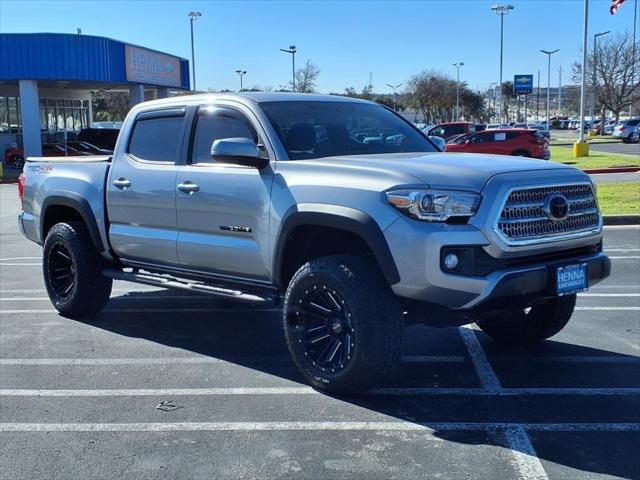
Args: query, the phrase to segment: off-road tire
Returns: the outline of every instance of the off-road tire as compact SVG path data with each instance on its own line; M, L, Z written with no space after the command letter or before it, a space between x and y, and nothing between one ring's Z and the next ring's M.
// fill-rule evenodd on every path
M551 299L544 303L532 306L530 311L526 314L524 309L520 309L509 314L503 315L498 318L493 317L483 318L476 322L482 331L499 343L517 345L534 344L551 337L561 331L567 324L573 313L576 302L576 295L568 295Z
M95 248L87 229L82 222L72 221L64 223L57 223L48 232L43 249L43 275L48 295L54 307L64 316L72 318L79 318L88 317L100 311L109 300L112 286L112 280L101 275L105 263Z
M294 275L286 291L283 318L286 343L293 360L305 379L314 387L328 391L345 393L361 391L384 383L385 379L392 375L400 360L403 320L400 305L375 263L370 258L353 255L320 257L303 265ZM344 366L338 365L335 372L325 363L315 363L308 353L312 354L302 341L305 337L305 313L303 300L310 295L325 295L324 288L339 301L340 308L335 307L335 315L348 317L348 331L353 332L340 347L350 344L349 350L339 350L345 361Z

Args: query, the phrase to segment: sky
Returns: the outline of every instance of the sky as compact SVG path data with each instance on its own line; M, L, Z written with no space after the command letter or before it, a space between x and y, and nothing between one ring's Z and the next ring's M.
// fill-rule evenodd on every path
M244 86L278 87L289 83L291 76L291 56L278 50L294 44L297 48L296 61L298 66L309 59L319 66L318 90L324 93L341 92L349 86L360 90L372 80L375 92L392 91L385 85L406 82L414 74L431 68L455 77L454 62L463 61L459 79L476 89L486 89L499 78L500 18L489 8L496 2L480 0L346 1L267 1L168 1L146 0L113 1L105 0L0 0L0 33L41 32L74 33L81 27L83 34L109 37L191 59L188 11L198 10L203 14L194 24L197 89L239 89L239 80L235 70L245 69ZM571 83L571 65L581 57L584 0L509 0L515 9L505 17L503 80L512 79L514 74L541 73L541 87L546 85L547 57L538 50L561 50L552 57L551 86L558 86L558 66L563 66L563 84ZM596 31L631 32L633 28L634 0L627 0L613 17L608 12L609 0L590 0L589 31L590 43Z

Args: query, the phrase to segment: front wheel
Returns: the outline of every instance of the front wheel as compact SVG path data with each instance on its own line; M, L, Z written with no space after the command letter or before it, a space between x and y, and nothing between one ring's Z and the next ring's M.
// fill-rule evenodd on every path
M536 343L546 339L560 332L566 325L572 316L576 302L576 295L569 295L551 299L539 304L527 308L515 310L498 318L486 317L476 321L482 331L498 342L506 344L522 345Z
M353 256L331 256L313 260L305 264L296 272L287 289L284 304L284 327L287 346L296 365L307 381L316 388L337 392L356 392L381 384L394 370L400 359L402 327L402 314L398 301L373 261L365 257Z
M112 280L102 275L103 261L93 244L88 231L83 223L72 221L67 223L58 223L49 230L43 248L43 269L44 279L48 295L53 305L62 315L73 318L80 318L92 315L101 310L109 300L112 286Z

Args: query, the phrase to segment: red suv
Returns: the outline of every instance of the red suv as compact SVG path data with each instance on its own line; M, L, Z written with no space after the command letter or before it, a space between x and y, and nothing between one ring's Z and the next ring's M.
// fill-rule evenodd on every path
M498 129L494 130L486 130L457 138L450 143L446 144L445 152L484 153L530 157L548 160L550 157L549 142L543 135L535 130L527 129Z
M453 122L449 123L442 123L437 125L429 130L428 133L429 136L438 136L443 138L446 140L456 135L472 133L476 131L475 124L466 122Z

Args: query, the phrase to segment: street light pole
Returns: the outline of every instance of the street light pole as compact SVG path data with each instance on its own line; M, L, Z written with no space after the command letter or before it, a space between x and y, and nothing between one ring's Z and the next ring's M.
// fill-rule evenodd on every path
M563 68L561 65L559 68L559 77L558 98L558 115L561 115L562 109L562 76Z
M404 84L405 83L401 83L396 85L386 84L389 87L393 90L394 107L394 111L397 111L397 109L396 92L397 88L398 88Z
M553 51L539 50L544 54L548 55L548 76L547 85L546 118L546 126L547 130L550 130L550 85L551 55L559 51L559 49Z
M500 57L499 80L499 116L500 122L502 125L502 103L503 105L502 96L502 87L503 65L503 49L504 17L509 11L515 8L511 5L495 5L491 7L491 10L496 12L497 15L500 15Z
M460 67L464 66L464 62L456 62L452 64L455 66L457 70L456 92L456 106L455 115L456 121L459 121L459 96L460 74Z
M240 81L240 92L244 91L243 90L243 77L247 72L241 69L239 69L234 72L239 75Z
M191 45L192 67L192 72L193 86L192 91L196 91L195 63L194 37L194 33L193 26L194 22L198 17L202 16L201 12L197 11L191 11L188 15L190 18L190 23Z
M286 53L290 53L292 56L292 91L294 92L296 91L295 78L295 54L297 50L295 45L291 45L288 49L279 49L282 51Z
M606 35L610 33L610 31L607 31L594 34L593 55L593 72L592 76L593 80L593 90L592 117L592 122L595 122L595 118L597 97L597 41L598 37Z

